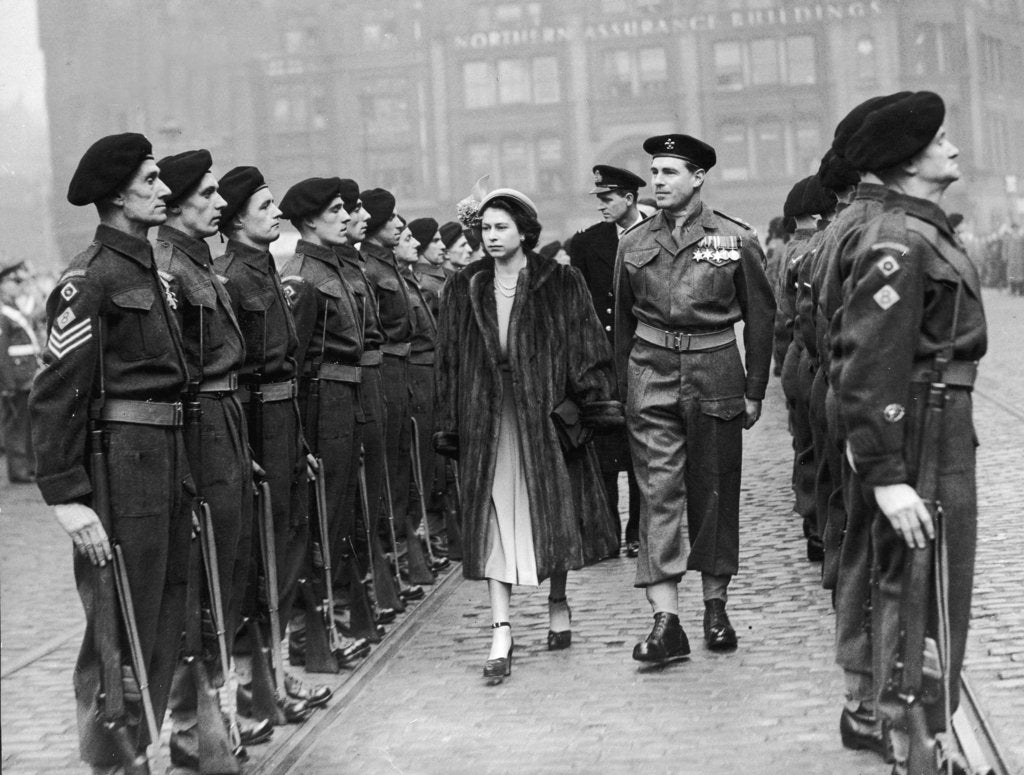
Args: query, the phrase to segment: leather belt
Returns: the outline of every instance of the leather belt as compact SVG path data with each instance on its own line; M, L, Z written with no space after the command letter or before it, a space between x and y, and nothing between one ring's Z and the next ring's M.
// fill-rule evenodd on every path
M284 382L262 384L260 388L263 403L277 402L291 399L297 395L295 379ZM238 391L237 396L242 403L248 403L251 399L252 393L248 388L244 387Z
M199 392L203 393L226 392L235 392L238 388L238 374L234 371L221 377L213 379L205 380L199 385Z
M361 383L361 370L359 366L353 366L338 364L327 363L320 366L319 375L319 379L330 381L350 383Z
M359 366L363 367L372 366L379 366L383 360L383 353L379 350L364 351L361 357Z
M943 373L943 384L961 387L973 387L977 373L978 365L976 361L952 360L945 365ZM915 364L912 371L911 381L917 383L931 383L933 376L933 368L934 364L931 360Z
M403 358L408 357L411 350L411 343L407 342L405 343L385 343L380 345L380 351L384 354Z
M422 352L409 354L409 363L412 365L433 365L435 360L435 352L433 350Z
M676 352L699 351L717 348L735 341L735 331L731 328L718 331L703 333L691 333L667 331L653 327L638 320L635 332L636 337L641 340Z
M100 411L100 419L105 421L145 425L179 427L183 425L183 411L181 402L169 403L120 399L106 399Z

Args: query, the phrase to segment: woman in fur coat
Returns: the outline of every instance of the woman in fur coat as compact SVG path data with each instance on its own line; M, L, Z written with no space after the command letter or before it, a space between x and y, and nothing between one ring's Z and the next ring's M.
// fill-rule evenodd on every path
M440 311L435 361L437 450L459 460L462 484L463 572L468 579L487 579L492 611L492 646L483 676L498 681L510 674L513 648L509 611L512 584L536 585L550 577L548 649L562 649L571 645L570 610L565 594L567 572L610 555L618 543L594 454L588 443L564 453L551 412L558 406L571 421L575 409L585 432L623 425L623 409L613 397L612 355L579 271L533 253L541 231L535 206L525 195L511 189L497 189L483 198L479 210L485 258L461 270L446 285Z

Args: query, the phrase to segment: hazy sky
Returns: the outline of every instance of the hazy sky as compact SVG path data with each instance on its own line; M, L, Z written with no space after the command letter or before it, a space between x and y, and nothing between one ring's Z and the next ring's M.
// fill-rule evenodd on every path
M22 98L27 109L39 117L45 113L44 90L44 69L42 55L39 47L37 17L35 0L0 0L0 90L0 105L7 106Z

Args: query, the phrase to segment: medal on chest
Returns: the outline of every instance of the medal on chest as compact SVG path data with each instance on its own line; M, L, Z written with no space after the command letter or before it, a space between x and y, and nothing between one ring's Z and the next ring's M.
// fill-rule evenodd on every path
M715 235L706 235L697 244L692 256L695 262L705 261L717 267L740 260L741 239L735 236Z

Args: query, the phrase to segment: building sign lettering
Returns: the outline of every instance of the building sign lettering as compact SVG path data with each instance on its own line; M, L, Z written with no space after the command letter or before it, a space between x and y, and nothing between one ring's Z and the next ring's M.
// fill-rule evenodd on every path
M579 35L586 40L610 40L626 38L637 38L693 32L722 31L831 22L880 16L883 12L882 0L857 0L850 2L807 3L784 7L763 8L665 18L625 19L584 25ZM454 46L460 49L486 49L569 42L577 36L573 31L563 25L520 29L496 30L454 36Z

